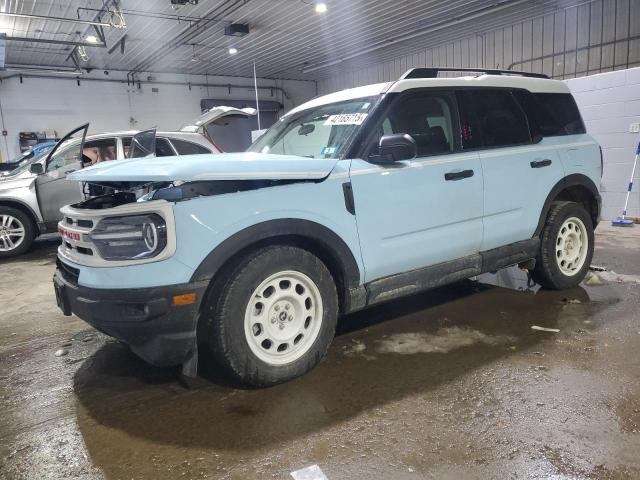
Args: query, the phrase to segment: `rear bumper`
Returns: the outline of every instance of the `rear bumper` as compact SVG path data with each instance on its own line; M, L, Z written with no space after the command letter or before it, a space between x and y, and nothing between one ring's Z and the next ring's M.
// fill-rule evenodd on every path
M78 285L74 269L59 261L53 279L58 305L66 316L74 314L103 333L127 343L135 353L151 364L159 366L179 365L185 362L194 349L196 337L197 313L207 286L206 282L202 282L162 287L129 289L95 289ZM196 301L188 305L173 306L173 296L192 292L196 293Z

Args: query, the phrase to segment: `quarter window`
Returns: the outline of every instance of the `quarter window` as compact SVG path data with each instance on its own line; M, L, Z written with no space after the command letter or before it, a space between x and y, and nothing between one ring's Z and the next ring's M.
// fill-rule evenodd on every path
M487 89L485 90L472 90L471 95L477 118L483 139L483 146L489 148L522 144L532 142L526 115L509 90L497 90Z
M533 128L537 128L537 133L543 137L552 136L561 136L579 134L584 134L586 130L579 111L574 99L572 95L568 93L540 93L518 92L518 99L526 110Z

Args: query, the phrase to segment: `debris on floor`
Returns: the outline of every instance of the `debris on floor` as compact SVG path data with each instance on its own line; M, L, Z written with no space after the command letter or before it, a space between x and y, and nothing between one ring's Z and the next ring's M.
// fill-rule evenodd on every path
M55 356L58 357L64 356L68 354L69 353L67 349L63 348L59 348L55 353Z
M596 286L608 283L633 283L640 284L640 276L636 275L619 274L614 271L602 270L597 270L588 272L583 283L588 286Z
M292 472L291 475L294 480L328 480L327 478L318 465L313 465L303 469Z
M535 325L532 325L531 328L532 330L539 331L557 333L561 332L560 331L559 329L543 327Z
M483 343L489 345L496 345L512 343L516 340L510 336L502 335L492 336L474 329L457 327L446 327L439 329L435 334L423 333L402 333L392 335L385 339L378 341L376 351L383 354L390 353L404 354L402 355L421 353L446 353L452 350L472 345L478 343Z
M602 272L607 270L606 268L601 266L591 265L589 268L589 270L598 272Z
M352 344L343 346L343 351L344 355L349 356L353 356L360 353L364 352L366 349L366 345L361 341L357 339L352 339Z

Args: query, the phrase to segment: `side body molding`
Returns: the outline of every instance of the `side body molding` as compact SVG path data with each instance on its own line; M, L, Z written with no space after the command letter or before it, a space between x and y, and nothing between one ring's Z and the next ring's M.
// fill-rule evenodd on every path
M360 272L354 254L343 240L334 232L325 226L308 220L288 218L268 221L253 225L231 236L211 251L198 267L191 278L191 282L211 280L227 261L240 252L257 244L268 245L269 241L289 237L294 243L302 246L319 247L321 259L327 263L332 273L337 274L344 279L342 286L339 281L337 286L342 306L342 314L362 308L366 302L366 294L364 288L360 283Z
M554 186L546 198L537 227L533 236L539 236L546 220L551 204L558 195L564 190L575 186L583 187L591 193L597 202L596 211L587 212L591 215L595 229L601 211L602 199L598 189L592 179L582 174L572 174L565 177Z

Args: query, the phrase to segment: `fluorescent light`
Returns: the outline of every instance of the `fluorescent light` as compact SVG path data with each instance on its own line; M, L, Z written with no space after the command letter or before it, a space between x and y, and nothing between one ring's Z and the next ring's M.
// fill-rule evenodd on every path
M230 47L228 50L228 52L230 55L234 55L238 53L238 52L237 48L233 47Z
M89 35L85 37L86 42L91 43L98 43L98 40L96 36L94 35Z
M326 13L328 9L327 4L323 2L317 2L315 6L315 9L316 13L323 14L321 13Z

